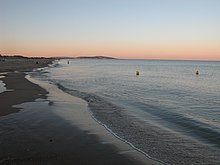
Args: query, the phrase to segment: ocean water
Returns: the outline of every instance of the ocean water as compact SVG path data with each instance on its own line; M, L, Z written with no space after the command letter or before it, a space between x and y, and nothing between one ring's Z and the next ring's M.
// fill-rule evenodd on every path
M69 60L70 64L67 64L67 60L61 60L54 67L38 70L38 78L46 79L57 85L66 92L79 97L87 101L89 107L95 118L115 133L120 138L133 146L148 156L169 164L220 164L220 62L198 61L170 61L148 60L98 60L75 59ZM140 72L140 76L136 76L136 71ZM195 74L198 69L199 75Z

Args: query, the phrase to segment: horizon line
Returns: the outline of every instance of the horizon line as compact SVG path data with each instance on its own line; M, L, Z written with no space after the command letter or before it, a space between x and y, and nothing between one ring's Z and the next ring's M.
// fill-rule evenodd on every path
M20 56L30 58L52 58L69 59L67 58L72 59L78 59L80 57L105 57L109 58L108 57L118 60L144 60L161 61L205 61L216 62L220 62L220 59L178 59L172 58L168 59L164 58L120 58L109 55L83 55L77 56L73 55L67 56L69 55L65 56L64 55L52 56L33 56L17 54L0 54L0 58L2 56L7 56L11 57L16 56Z

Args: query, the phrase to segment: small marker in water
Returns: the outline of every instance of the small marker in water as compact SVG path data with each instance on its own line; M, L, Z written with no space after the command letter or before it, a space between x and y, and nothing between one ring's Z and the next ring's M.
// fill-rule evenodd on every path
M196 75L199 75L199 71L196 71Z
M139 71L136 71L136 75L139 76Z

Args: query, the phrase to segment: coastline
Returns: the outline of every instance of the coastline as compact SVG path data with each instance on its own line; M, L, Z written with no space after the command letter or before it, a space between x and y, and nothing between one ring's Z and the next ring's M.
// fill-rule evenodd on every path
M2 79L3 83L6 84L6 88L10 91L6 91L2 93L0 93L1 107L2 107L0 111L0 116L8 115L8 114L17 112L21 109L17 108L11 106L19 104L26 102L30 102L35 100L39 98L45 99L46 97L47 91L35 84L33 84L26 79L25 78L26 74L22 72L14 73L16 72L10 72L5 75L5 78Z
M38 98L45 98L47 93L46 91L35 84L33 84L26 79L25 80L26 73L24 72L27 72L31 71L36 68L39 68L46 67L50 64L52 64L53 59L37 58L27 58L23 59L19 58L18 59L14 58L16 59L7 59L3 61L1 59L0 64L0 76L2 76L1 80L5 85L6 91L0 93L1 107L2 107L0 111L0 117L12 113L18 112L20 108L15 108L11 106L15 105L20 104L20 103L33 101L37 99Z
M63 92L56 87L46 87L50 84L44 84L44 87L35 81L32 83L30 78L26 79L26 74L22 71L29 71L36 67L35 66L30 68L26 67L19 69L15 69L23 72L9 72L2 80L6 85L6 89L12 89L11 91L7 91L0 93L1 107L0 117L1 125L1 134L0 138L1 144L0 155L0 164L35 164L33 163L71 164L75 163L80 164L144 164L161 164L148 158L132 148L127 144L118 139L108 132L104 127L100 125L93 119L88 111L87 103L80 99ZM68 99L62 100L63 96ZM10 70L0 70L1 72ZM18 110L23 109L18 113L14 113L20 111Z
M52 62L56 59L48 58L26 58L24 59L20 58L16 59L16 58L14 59L9 59L3 60L5 61L0 60L0 73L5 72L15 72L13 71L27 72L31 71L36 68L41 68L46 67L50 64L52 64Z

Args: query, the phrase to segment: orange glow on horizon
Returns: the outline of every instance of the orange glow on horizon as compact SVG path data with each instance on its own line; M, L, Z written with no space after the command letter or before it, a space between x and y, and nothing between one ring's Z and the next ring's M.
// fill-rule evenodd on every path
M8 51L4 53L1 52L0 54L5 55L21 55L29 57L69 57L88 56L106 56L123 59L144 59L173 60L209 60L220 61L220 53L198 53L191 53L189 52L175 53L171 51L169 52L160 53L155 51L156 52L144 53L138 53L140 52L134 53L122 53L124 52L118 53L112 53L106 52L108 53L102 52L83 51L73 52L51 51L34 53L31 51Z
M19 45L9 44L4 47L6 49L1 49L0 54L6 54L11 55L16 54L33 57L34 56L50 57L61 56L68 56L72 57L81 56L93 56L98 55L109 56L117 58L128 59L150 59L185 60L220 60L220 45L212 43L213 44L190 44L192 43L185 44L181 43L175 44L137 44L130 43L122 44L99 44L87 45L83 46L83 44L59 44L52 43L48 44L44 43L43 44L35 45L30 44L28 45ZM54 46L58 45L60 46Z

